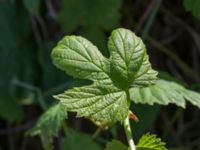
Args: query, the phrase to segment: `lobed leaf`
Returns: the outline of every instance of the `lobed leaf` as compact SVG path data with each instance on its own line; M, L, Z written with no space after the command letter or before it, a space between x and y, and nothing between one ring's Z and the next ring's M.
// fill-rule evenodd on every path
M148 133L144 135L140 138L140 139L137 145L136 146L136 150L167 150L166 146L165 148L165 143L161 141L161 139L156 137L156 135L151 135Z
M188 90L182 86L174 82L162 80L160 78L156 83L155 85L149 87L139 88L131 88L130 91L131 99L136 103L140 103L152 105L155 103L163 105L167 105L170 103L171 103L175 104L184 108L185 106L185 100L187 100L193 104L194 105L200 108L200 94L196 92L189 90Z
M135 87L139 87L148 86L154 84L157 78L156 79L157 72L152 69L149 61L145 46L140 38L135 35L134 33L129 30L125 29L117 29L112 32L112 33L109 39L108 46L111 56L110 60L111 62L110 72L110 76L113 81L115 84L123 89L127 89L131 86Z
M57 46L53 49L52 56L53 61L56 66L70 75L77 78L92 80L94 82L92 85L71 89L62 94L54 97L61 101L67 111L77 112L78 117L85 117L90 119L98 125L103 127L118 121L123 122L126 116L127 116L130 103L128 101L130 91L131 100L136 103L144 103L152 105L155 103L163 105L166 105L170 103L174 103L179 106L185 107L185 98L193 104L200 107L200 94L186 89L180 85L175 83L162 80L157 80L157 72L152 69L146 51L146 49L141 39L129 30L125 29L115 29L109 39L108 46L110 53L110 59L105 58L93 44L87 40L79 36L67 36L60 41Z
M74 112L77 112L77 116L80 117L84 117L89 118L95 123L100 126L104 127L108 125L117 121L119 121L123 122L128 113L128 107L126 93L111 85L105 85L107 84L102 85L94 84L93 85L75 88L67 91L54 97L59 100L65 106L66 110Z

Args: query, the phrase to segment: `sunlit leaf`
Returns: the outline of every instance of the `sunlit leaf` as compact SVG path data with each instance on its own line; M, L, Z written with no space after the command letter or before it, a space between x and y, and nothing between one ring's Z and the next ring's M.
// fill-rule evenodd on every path
M161 79L157 81L155 85L149 87L141 88L132 88L130 91L131 96L133 101L136 103L140 103L152 105L155 103L163 105L167 105L170 103L171 103L175 104L184 108L185 106L186 100L193 104L194 105L200 108L200 94L196 92L189 90L188 90L181 85L178 84L174 82L162 80Z
M145 46L142 40L133 33L126 29L117 29L112 32L108 42L108 46L111 56L110 60L111 62L111 69L110 74L111 72L111 78L116 85L122 88L128 89L131 85L132 86L138 87L149 86L152 84L154 84L157 79L157 72L152 69L148 57Z
M166 146L165 148L165 143L161 141L161 139L156 137L156 135L152 135L148 133L148 134L142 136L139 141L137 145L136 146L136 150L167 150Z

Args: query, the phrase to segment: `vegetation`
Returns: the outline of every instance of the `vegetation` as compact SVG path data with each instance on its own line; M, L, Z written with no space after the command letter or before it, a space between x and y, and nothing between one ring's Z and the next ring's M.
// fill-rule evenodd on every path
M199 54L199 10L198 0L188 0L172 2L157 0L152 0L148 2L137 1L105 0L65 0L61 1L47 0L43 1L37 0L5 0L0 2L0 129L0 149L20 150L29 149L44 149L49 150L58 149L119 150L150 149L154 150L177 149L183 150L194 149L199 149L199 135L200 97ZM191 103L185 110L187 101ZM163 108L159 105L168 105ZM151 64L157 71L152 69ZM176 108L173 104L180 106ZM108 36L108 43L105 42ZM143 134L150 131L152 133Z

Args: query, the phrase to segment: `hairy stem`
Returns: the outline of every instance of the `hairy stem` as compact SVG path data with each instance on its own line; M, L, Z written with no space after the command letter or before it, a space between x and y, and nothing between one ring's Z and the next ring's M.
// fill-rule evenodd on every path
M126 135L130 148L130 150L136 150L134 142L132 137L132 133L129 120L129 115L128 115L125 120L124 123L124 127Z

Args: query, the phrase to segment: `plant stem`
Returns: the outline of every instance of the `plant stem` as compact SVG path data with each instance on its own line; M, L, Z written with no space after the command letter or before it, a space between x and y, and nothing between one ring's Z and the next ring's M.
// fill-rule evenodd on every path
M129 120L129 115L128 115L125 120L124 123L124 127L126 135L130 148L130 150L136 150L134 142L132 137L132 133Z
M136 150L133 138L132 137L132 133L130 124L129 119L129 114L130 116L129 112L125 120L124 121L124 128L126 135L127 140L129 144L130 150ZM126 92L128 104L130 108L130 104L131 102L129 90L126 91Z

